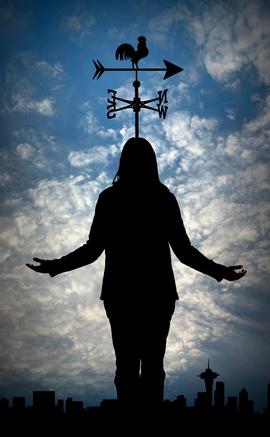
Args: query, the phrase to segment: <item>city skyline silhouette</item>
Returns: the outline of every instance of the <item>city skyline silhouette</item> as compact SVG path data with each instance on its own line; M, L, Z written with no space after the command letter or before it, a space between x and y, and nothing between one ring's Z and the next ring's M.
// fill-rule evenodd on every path
M204 381L205 391L197 391L197 396L190 404L183 393L177 395L175 399L164 399L163 403L163 407L174 408L173 405L178 407L179 411L188 410L192 410L196 413L204 413L211 411L218 413L222 411L232 415L239 414L250 416L256 414L266 415L270 418L270 380L265 387L265 402L262 409L257 407L253 399L250 399L249 392L243 387L236 395L227 394L227 387L222 380L213 381L220 375L210 369L208 358L208 367L198 376ZM53 415L54 413L74 416L84 414L89 408L95 410L98 408L104 408L112 411L117 408L118 402L117 398L105 399L100 400L99 405L87 405L84 401L68 397L65 399L57 399L55 390L34 390L32 393L32 402L26 402L26 397L15 394L10 398L0 398L0 413L5 416L9 410L19 414L23 412L29 411ZM130 408L141 408L140 401L134 404ZM207 378L213 382L209 384ZM152 404L150 399L148 405ZM127 405L123 407L130 407Z
M140 436L144 432L164 432L168 435L176 435L184 431L206 433L210 435L216 435L217 429L222 429L223 433L230 435L232 431L241 433L245 432L266 433L270 426L270 382L265 388L266 399L265 408L259 412L246 389L242 388L240 392L234 396L226 396L226 387L222 381L216 381L214 389L213 403L209 404L209 384L207 383L204 391L198 392L193 404L188 406L185 394L180 394L173 400L166 400L158 406L150 400L144 404L138 403L124 405L116 399L103 399L98 406L86 405L82 400L75 400L70 397L63 399L57 398L55 391L33 391L31 405L26 406L25 398L21 396L13 396L12 403L7 399L0 399L0 420L3 427L7 427L11 430L29 431L58 432L94 432L100 435L104 432L115 433L122 433L136 432ZM210 369L208 359L208 366L202 374L205 382L206 371L213 381L213 376L218 374Z

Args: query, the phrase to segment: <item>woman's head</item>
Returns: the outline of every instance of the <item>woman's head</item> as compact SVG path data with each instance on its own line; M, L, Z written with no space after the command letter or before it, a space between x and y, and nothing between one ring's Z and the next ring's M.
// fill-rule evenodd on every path
M160 183L159 178L156 156L153 148L147 140L143 138L130 138L125 144L122 151L120 159L119 168L113 181L120 181L124 183L135 185L151 185Z

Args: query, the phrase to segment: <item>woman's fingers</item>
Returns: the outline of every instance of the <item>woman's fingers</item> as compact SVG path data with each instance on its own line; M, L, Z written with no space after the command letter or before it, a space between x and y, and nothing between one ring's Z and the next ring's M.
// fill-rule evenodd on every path
M34 266L28 263L26 263L26 266L32 269L33 267Z
M37 270L41 267L39 266L37 266L27 263L26 266L35 271L39 271Z
M238 270L243 268L243 266L242 265L239 265L235 266L230 266L229 268L234 270Z
M37 262L41 263L45 262L45 260L34 257L33 260Z

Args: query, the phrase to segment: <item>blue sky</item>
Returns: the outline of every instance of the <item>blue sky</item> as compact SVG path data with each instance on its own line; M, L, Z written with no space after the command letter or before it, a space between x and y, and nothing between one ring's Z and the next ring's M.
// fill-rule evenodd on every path
M106 73L94 82L92 59L98 59L107 67L129 67L129 62L115 61L115 49L124 41L136 46L138 34L146 36L150 55L140 62L141 67L160 67L166 59L184 68L183 72L163 82L163 73L141 73L141 98L155 97L157 91L168 87L169 111L164 122L152 111L141 111L141 134L151 142L156 151L161 179L177 197L188 233L193 244L211 259L224 264L243 264L248 270L247 276L237 283L217 282L181 264L173 257L174 270L180 299L172 322L165 363L167 375L165 396L171 400L183 392L191 405L198 391L203 391L202 381L196 376L206 367L208 356L213 369L219 373L226 386L226 395L235 395L245 386L259 409L266 404L266 385L269 381L269 200L270 64L270 10L268 1L243 0L225 1L134 1L67 2L0 1L1 73L1 215L0 396L30 395L32 389L52 389L57 391L57 397L82 399L89 405L98 404L102 398L115 397L113 382L114 358L109 327L102 304L99 299L104 263L103 255L95 264L53 278L36 274L24 266L33 256L55 258L65 254L86 242L98 194L110 184L116 171L122 146L134 134L133 111L120 112L114 120L106 119L107 89L115 89L121 97L133 96L131 73Z

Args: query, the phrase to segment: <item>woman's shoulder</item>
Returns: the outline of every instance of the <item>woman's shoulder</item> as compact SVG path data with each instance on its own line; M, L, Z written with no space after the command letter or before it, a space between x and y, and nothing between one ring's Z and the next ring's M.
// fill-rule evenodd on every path
M171 200L175 199L175 196L165 184L161 183L160 186L160 194L164 199L168 201L173 201Z
M175 198L174 194L173 194L165 184L161 183L158 186L149 188L145 187L145 190L139 189L138 192L142 195L147 195L151 194L151 197L159 197L169 201ZM120 182L116 182L102 191L99 196L100 200L104 201L120 197L127 192L129 193L130 190L120 184Z
M104 203L112 201L116 199L120 196L121 192L121 191L116 183L108 187L103 190L99 195L99 201L103 202Z
M113 195L114 191L114 187L112 186L110 186L104 189L104 190L100 192L99 197L100 200L105 200L109 198Z

